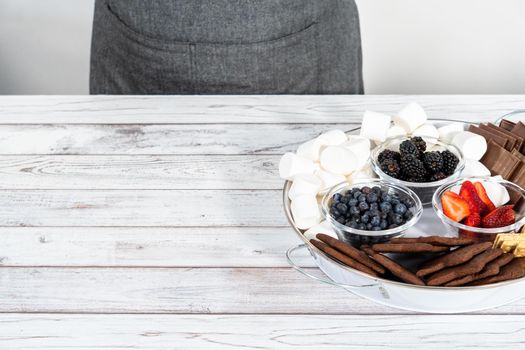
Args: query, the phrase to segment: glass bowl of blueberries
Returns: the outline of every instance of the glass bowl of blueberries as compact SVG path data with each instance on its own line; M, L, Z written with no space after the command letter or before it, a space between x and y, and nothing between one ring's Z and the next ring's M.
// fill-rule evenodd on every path
M444 143L435 139L418 137L409 137L403 136L388 139L373 150L370 159L374 172L382 179L397 185L404 186L414 191L418 196L424 206L430 206L435 191L443 184L459 177L465 166L465 162L461 151L453 145Z
M321 207L322 215L331 225L339 239L355 246L384 242L404 234L406 230L415 225L419 220L423 211L422 203L416 194L407 187L390 183L380 179L369 179L351 183L344 182L332 187L322 198Z

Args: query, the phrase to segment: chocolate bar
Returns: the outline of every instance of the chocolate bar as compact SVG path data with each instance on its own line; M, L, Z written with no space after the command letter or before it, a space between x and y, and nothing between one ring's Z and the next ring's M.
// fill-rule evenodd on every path
M516 124L516 123L513 122L509 120L503 119L500 123L499 127L500 127L508 131L511 131Z
M495 132L506 136L509 141L509 142L513 144L512 148L508 150L510 151L513 149L521 150L521 149L523 145L524 141L523 137L519 137L519 136L514 134L511 132L497 126L493 124L488 124L487 126Z
M522 122L518 122L510 131L510 132L519 137L521 137L525 139L525 124ZM525 154L525 145L523 145L520 151L523 154Z
M487 130L483 128L472 125L470 125L468 131L469 131L484 137L488 143L491 140L495 142L497 144L506 149L510 150L509 142L507 138L503 135L492 132L492 130Z
M490 170L492 175L501 175L505 179L509 179L521 162L519 158L518 158L508 151L491 140L492 141L488 141L487 150L484 156L482 157L481 162Z

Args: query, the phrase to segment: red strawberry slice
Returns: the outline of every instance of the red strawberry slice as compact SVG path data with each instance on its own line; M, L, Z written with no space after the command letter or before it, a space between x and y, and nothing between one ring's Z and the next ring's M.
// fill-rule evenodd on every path
M463 224L468 226L475 227L480 227L482 219L480 214L478 213L471 213L463 222Z
M441 198L441 202L444 214L449 218L454 221L459 222L471 214L470 210L469 205L466 201L457 194L451 191L446 191Z
M488 196L484 187L481 182L475 182L474 185L477 193L480 198L485 204L487 206L488 210L489 213L496 209L495 205L493 203Z
M500 207L491 212L482 219L482 227L487 228L495 228L507 226L513 224L515 221L515 213L513 209L513 205L506 205L501 207Z
M466 200L469 206L471 213L478 213L482 216L486 215L489 211L486 204L482 201L478 194L474 185L471 181L466 180L462 184L459 195L465 200Z

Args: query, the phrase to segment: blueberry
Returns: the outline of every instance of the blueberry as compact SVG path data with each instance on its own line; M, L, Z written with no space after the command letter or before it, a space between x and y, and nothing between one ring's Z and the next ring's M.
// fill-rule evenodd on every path
M361 216L361 222L365 223L369 223L368 222L370 219L371 218L367 215L365 214Z
M336 217L336 221L342 224L346 223L345 222L345 218L341 216L337 218Z
M358 199L359 202L366 202L367 198L367 196L363 194L359 196Z
M382 202L380 205L381 210L382 212L387 214L388 213L392 210L392 205L388 202Z
M341 203L346 203L344 204L348 203L348 202L350 198L348 195L344 195L346 196L342 196L340 200Z
M351 226L353 222L354 221L348 220L347 220L344 225L350 227L351 227Z
M379 226L381 224L381 220L379 216L373 216L371 219L370 223L374 226Z
M366 230L366 228L365 224L361 223L359 225L358 223L357 229L362 230Z
M374 202L370 204L370 209L373 210L378 210L379 208L379 204L376 202Z
M366 229L370 231L370 229L371 231L373 227L372 224L369 223L366 225Z
M394 214L393 217L392 223L396 224L397 225L401 225L403 223L403 219L401 215L397 214Z
M334 217L338 217L342 215L341 214L336 208L331 208L330 210L330 214Z
M353 215L356 215L360 213L360 211L358 207L356 206L351 206L349 210L349 213Z
M388 228L391 229L396 228L399 226L395 224L391 224Z
M340 202L342 197L344 197L339 193L337 193L333 195L333 198L334 202Z
M398 214L402 215L406 213L407 209L407 207L402 203L400 203L396 205L395 204L394 211L397 215Z
M365 186L361 188L361 192L364 194L368 194L372 191L370 187L366 186Z
M354 229L356 229L358 227L358 223L354 222L356 221L351 221L350 225L348 226Z
M346 213L348 210L348 206L346 204L340 203L336 205L337 210L338 210L342 213Z
M374 186L372 189L372 191L379 195L380 193L381 195L381 191L382 191L380 187L378 186Z
M380 213L380 215L379 215L382 220L386 220L388 216L388 214L386 213Z
M353 198L349 199L349 200L347 204L350 206L356 206L358 204L358 200Z
M353 194L353 198L357 199L358 198L362 195L361 191L357 190L359 191L354 192Z
M383 192L385 193L382 193L381 197L384 203L385 202L391 202L392 198L387 192Z
M413 215L414 214L410 211L407 211L403 216L407 221L411 219L412 219Z
M393 206L394 206L400 203L399 199L395 198L392 198L390 201L390 202L392 205Z
M359 210L361 211L365 211L369 209L369 205L365 202L363 201L359 203Z
M371 217L372 216L380 216L381 212L379 210L375 209L371 209L369 213Z
M372 193L367 194L367 200L369 203L373 203L377 202L378 198L376 193L374 192L370 192Z
M388 224L386 220L381 220L380 224L380 228L383 230L385 230L388 226Z
M372 231L378 231L382 230L382 228L377 226L373 226L372 229Z

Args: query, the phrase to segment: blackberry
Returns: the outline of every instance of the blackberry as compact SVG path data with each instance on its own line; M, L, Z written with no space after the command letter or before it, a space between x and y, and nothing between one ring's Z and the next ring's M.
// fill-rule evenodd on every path
M415 155L416 157L419 155L419 151L417 147L413 142L409 140L405 140L400 144L399 149L401 156L401 158L406 155Z
M410 140L416 147L421 154L425 152L426 150L426 142L421 137L417 136L416 137L412 137Z
M442 170L443 164L443 159L440 153L438 152L426 152L423 156L423 162L426 169L431 173L436 173Z
M415 157L405 157L401 162L400 166L401 168L401 178L406 181L413 182L426 182L426 177L427 179L428 174L424 166L423 162Z
M384 162L380 164L380 167L383 172L388 175L395 178L399 178L400 172L400 167L397 161L392 159L385 159Z
M443 160L443 165L442 169L444 173L448 176L453 174L459 162L459 161L458 157L451 152L447 150L444 151L440 153Z
M436 181L438 181L446 178L447 176L444 172L440 171L432 175L431 176L429 179L431 182Z
M380 164L384 162L384 160L389 159L396 160L398 163L400 160L400 153L398 152L387 149L385 149L378 155L377 159L379 163Z

